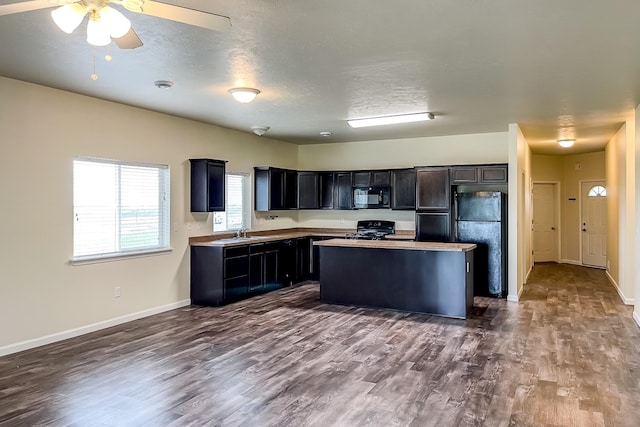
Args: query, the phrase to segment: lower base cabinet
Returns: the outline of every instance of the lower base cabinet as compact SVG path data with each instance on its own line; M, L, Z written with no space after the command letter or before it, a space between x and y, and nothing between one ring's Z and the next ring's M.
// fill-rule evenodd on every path
M308 238L301 238L273 242L227 247L191 246L191 302L196 305L215 306L245 298L291 285L309 277L310 247Z

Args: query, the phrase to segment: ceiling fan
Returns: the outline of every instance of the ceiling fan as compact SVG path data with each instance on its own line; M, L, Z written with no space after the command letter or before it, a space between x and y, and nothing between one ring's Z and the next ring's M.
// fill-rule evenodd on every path
M59 6L50 13L54 21L61 30L70 34L80 25L86 15L90 16L87 28L87 42L96 46L106 46L113 40L121 49L133 49L144 45L131 26L131 22L119 11L109 6L109 4L119 5L132 12L140 13L217 31L222 31L230 27L230 17L205 12L151 0L29 0L0 6L0 16L42 9Z

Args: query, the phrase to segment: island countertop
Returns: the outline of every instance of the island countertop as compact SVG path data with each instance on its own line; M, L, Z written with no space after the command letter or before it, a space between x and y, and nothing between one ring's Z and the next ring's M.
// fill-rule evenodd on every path
M432 242L399 241L393 240L362 240L342 239L338 238L334 239L314 242L313 244L317 246L327 246L342 247L363 248L386 249L413 250L420 251L449 251L466 252L476 248L476 244L460 243Z

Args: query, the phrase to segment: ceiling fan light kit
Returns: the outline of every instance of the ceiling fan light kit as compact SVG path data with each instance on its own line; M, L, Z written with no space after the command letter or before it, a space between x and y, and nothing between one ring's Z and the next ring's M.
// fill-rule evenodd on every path
M422 113L414 113L399 115L388 116L357 119L347 120L348 125L353 128L370 127L375 126L397 124L432 120L435 118L433 114L429 112L424 112Z
M79 26L83 19L86 12L85 8L78 3L74 3L65 5L53 10L51 13L52 18L55 24L65 33L70 34Z
M238 87L240 88L235 88L229 89L229 93L240 103L249 103L253 101L260 92L258 89L242 87Z

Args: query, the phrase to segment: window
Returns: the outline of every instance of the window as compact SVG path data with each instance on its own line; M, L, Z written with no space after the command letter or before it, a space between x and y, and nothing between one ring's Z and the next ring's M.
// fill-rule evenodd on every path
M87 158L75 158L73 165L74 243L73 248L73 261L98 258L110 257L169 249L169 182L169 170L167 165L156 165Z
M588 193L588 197L606 197L606 189L605 187L600 185L596 185L591 188Z
M249 174L232 173L228 173L226 176L225 212L215 212L213 218L213 231L218 232L236 230L243 228L249 228L250 224L249 216L250 210Z

